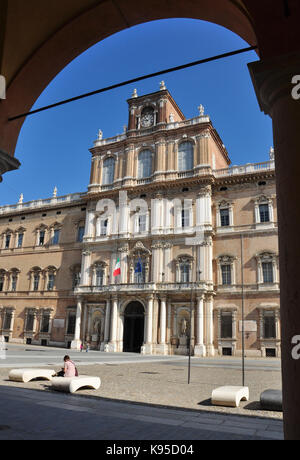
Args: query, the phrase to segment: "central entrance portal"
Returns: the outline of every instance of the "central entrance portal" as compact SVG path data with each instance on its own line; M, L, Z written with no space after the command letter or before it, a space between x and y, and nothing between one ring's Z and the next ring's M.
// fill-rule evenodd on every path
M128 304L125 310L124 317L124 326L123 349L124 352L129 352L140 353L144 340L144 308L140 302L135 301Z

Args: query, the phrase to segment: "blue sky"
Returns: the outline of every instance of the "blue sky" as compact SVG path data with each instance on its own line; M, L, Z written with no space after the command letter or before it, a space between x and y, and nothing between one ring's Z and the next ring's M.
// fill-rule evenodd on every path
M0 205L17 203L22 192L25 202L52 196L53 189L57 185L59 195L86 191L89 182L91 153L89 152L100 128L106 138L123 132L123 127L128 121L127 101L136 87L139 95L157 91L161 80L165 81L167 87L187 119L198 115L197 107L202 104L226 146L233 164L268 161L268 150L273 144L271 119L260 112L246 63L258 60L255 51L165 75L114 90L28 117L20 133L15 155L22 164L19 170L5 174L1 185ZM67 66L51 83L40 96L33 108L37 108L64 99L149 73L248 46L242 39L226 29L211 23L188 19L172 19L152 22L133 27L112 36L92 47Z

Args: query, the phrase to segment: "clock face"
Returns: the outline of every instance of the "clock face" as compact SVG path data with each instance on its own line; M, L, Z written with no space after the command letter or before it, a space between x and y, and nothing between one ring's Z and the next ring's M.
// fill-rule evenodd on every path
M154 122L154 110L150 108L148 108L143 110L141 118L141 126L146 128L152 126Z

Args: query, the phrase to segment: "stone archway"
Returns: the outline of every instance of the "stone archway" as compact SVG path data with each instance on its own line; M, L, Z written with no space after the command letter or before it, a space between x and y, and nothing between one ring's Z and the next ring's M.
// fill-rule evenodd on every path
M144 307L140 302L136 301L132 301L126 306L124 313L124 324L123 347L123 351L126 352L141 353L141 348L144 342L144 326L145 320Z
M21 118L11 122L6 121L11 117L28 112L36 100L45 88L61 70L79 55L93 45L114 34L132 26L155 20L173 18L192 18L216 23L233 31L251 45L255 45L257 41L249 13L240 0L201 0L201 2L175 2L151 0L142 3L138 0L109 0L105 1L93 0L78 0L70 2L55 0L41 4L29 0L25 2L3 0L2 4L7 4L6 8L0 5L0 12L4 17L4 30L0 21L0 73L6 77L6 100L0 100L0 159L2 158L0 173L17 168L16 161L13 157L19 133L25 119ZM43 21L36 19L42 17Z
M300 36L299 31L300 1L294 0L214 0L188 1L150 0L146 3L135 0L78 0L70 2L55 0L40 2L33 1L2 0L0 6L0 71L7 79L7 100L0 101L0 174L18 167L19 163L14 157L15 146L24 118L10 123L8 117L29 111L34 102L51 80L75 57L97 42L128 27L157 19L185 17L209 21L223 26L236 33L252 45L257 44L259 56L262 60L249 65L250 71L261 110L272 117L273 122L277 188L280 260L283 388L285 432L288 439L300 439L300 394L298 390L300 379L300 368L291 356L292 341L299 336L300 313L299 304L300 293L299 272L300 247L298 243L300 219L298 196L298 186L300 171L299 144L300 102L291 96L293 86L291 82L293 77L299 75Z

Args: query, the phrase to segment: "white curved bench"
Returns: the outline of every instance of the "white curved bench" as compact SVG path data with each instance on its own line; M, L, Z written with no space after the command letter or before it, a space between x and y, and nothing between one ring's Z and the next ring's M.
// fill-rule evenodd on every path
M84 376L72 377L54 377L51 381L52 385L52 389L59 391L74 393L78 390L84 388L88 388L96 390L100 388L101 382L99 377L88 376Z
M39 369L29 368L25 368L23 369L14 369L9 372L9 380L13 381L26 383L34 379L40 379L51 380L54 375L56 374L55 370L51 369Z
M232 407L238 407L241 400L249 401L249 388L244 386L224 386L222 387L218 387L217 389L213 390L212 394L211 401L213 405L218 405Z

